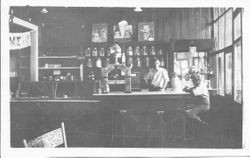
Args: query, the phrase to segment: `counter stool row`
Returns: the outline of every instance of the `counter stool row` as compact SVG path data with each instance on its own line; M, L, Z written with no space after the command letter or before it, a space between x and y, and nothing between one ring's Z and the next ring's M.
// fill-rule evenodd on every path
M112 134L111 146L117 146L117 143L119 144L118 146L127 147L125 146L131 147L129 140L136 141L135 137L141 137L147 140L143 140L145 147L161 147L161 148L174 146L173 147L179 146L184 147L189 147L195 145L195 128L193 119L188 118L186 114L182 111L176 111L159 108L157 109L146 111L136 111L129 109L119 109L113 110L112 115ZM139 136L132 136L138 132L138 128L144 128L139 130ZM140 121L140 116L143 116ZM130 125L133 124L134 126Z

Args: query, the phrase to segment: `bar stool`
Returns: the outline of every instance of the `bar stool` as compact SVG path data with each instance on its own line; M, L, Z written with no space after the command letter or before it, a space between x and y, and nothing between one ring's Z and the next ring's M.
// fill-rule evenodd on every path
M184 145L184 147L190 147L190 143L189 145L188 142L191 141L191 143L192 147L195 143L195 132L196 130L194 124L194 120L186 115L184 111L176 111L174 119L172 123L173 123L173 127L175 132L174 136L174 140L175 146L177 145L177 141L180 140L182 140L182 142Z
M128 111L125 109L121 109L119 110L114 110L112 113L112 138L111 145L113 145L115 141L116 138L122 137L122 145L126 145L127 144L127 140L128 136L127 127ZM120 127L121 129L121 133L120 135L118 128Z
M148 115L148 134L149 132L148 137L148 145L151 146L152 132L152 118L156 113L157 119L158 120L159 120L160 133L161 145L162 148L166 146L167 142L166 144L166 123L164 118L165 112L164 110L158 110L154 111L150 111Z

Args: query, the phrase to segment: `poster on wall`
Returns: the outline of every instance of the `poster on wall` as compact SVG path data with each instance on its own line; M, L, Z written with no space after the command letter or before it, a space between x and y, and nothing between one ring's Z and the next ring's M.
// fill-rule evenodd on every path
M154 41L154 23L152 22L145 22L143 23L139 23L138 26L138 41Z
M132 31L132 25L128 25L128 22L125 20L120 21L117 25L115 25L113 26L114 40L116 42L124 42L131 41L133 32Z
M97 43L107 42L108 26L109 25L105 23L101 23L99 24L93 24L92 31L92 42Z

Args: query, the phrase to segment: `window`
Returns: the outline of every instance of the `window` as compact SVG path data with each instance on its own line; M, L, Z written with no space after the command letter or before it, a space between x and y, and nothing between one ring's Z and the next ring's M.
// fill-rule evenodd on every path
M226 74L225 83L226 87L225 88L225 93L231 95L232 95L232 54L231 52L226 54L225 55L225 74L226 72L225 76Z
M223 95L224 95L224 53L220 53L219 55L218 53L218 72L217 70L218 74L217 72L218 80L218 94Z
M220 50L224 48L225 46L225 16L222 16L219 20L219 27L218 32L219 30L219 48Z
M225 47L227 47L231 45L232 45L232 22L233 14L232 9L229 9L226 14L225 17L226 22L225 29L226 27L225 36Z
M219 50L219 30L218 32L219 28L219 21L216 21L214 24L214 34L215 46L215 50Z
M234 40L238 39L241 35L241 14L240 13L235 17L234 22Z
M211 86L212 88L216 88L218 87L217 84L217 77L215 77L215 76L217 72L217 66L218 60L217 55L212 55L214 56L210 56L209 59L208 71L212 72L211 73L210 77L209 75L208 78L210 81L211 79Z
M235 78L234 83L235 81L234 86L235 84L234 93L234 100L237 102L242 103L242 58L241 45L241 41L240 41L236 43L234 47L234 54L235 52L234 59L234 80Z

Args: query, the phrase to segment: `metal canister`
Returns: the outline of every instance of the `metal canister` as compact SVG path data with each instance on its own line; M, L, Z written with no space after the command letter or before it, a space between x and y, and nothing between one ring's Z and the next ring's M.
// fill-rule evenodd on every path
M131 93L131 77L129 76L128 75L125 79L125 93Z

